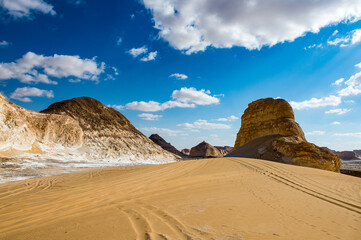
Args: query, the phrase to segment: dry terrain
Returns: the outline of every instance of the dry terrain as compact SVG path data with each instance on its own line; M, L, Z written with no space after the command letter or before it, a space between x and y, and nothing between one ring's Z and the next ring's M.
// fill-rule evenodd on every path
M75 239L229 239L361 239L361 179L328 171L253 159L237 158L219 158L177 162L169 164L84 170L80 172L6 183L0 185L0 239L40 239Z

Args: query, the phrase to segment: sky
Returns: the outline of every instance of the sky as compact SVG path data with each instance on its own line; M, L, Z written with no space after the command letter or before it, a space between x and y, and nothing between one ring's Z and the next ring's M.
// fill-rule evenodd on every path
M0 91L8 100L28 109L40 111L57 101L84 96L92 97L119 111L147 136L155 132L179 149L190 148L202 141L218 146L233 146L241 124L241 117L248 104L258 99L267 97L282 98L290 102L295 112L296 121L300 124L310 142L337 150L361 149L361 0L304 0L300 1L278 0L107 0L0 0Z

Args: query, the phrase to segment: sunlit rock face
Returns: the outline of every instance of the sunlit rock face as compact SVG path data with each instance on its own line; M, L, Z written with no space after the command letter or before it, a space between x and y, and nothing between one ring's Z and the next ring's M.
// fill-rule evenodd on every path
M249 104L242 117L242 122L241 127L238 133L233 152L226 156L249 157L277 161L296 165L312 167L333 171L339 171L341 164L339 157L330 151L307 142L300 126L295 121L294 114L292 108L288 102L282 99L265 98L267 99L260 99Z
M203 142L192 148L191 148L190 152L190 156L193 157L223 157L223 156L219 151L219 150L214 147L206 142L204 140Z
M66 160L89 160L122 162L122 160L146 163L164 162L176 160L177 156L165 151L146 137L133 126L122 114L115 110L107 107L98 101L94 99L86 97L77 98L52 104L45 110L40 113L28 110L7 101L4 97L0 95L0 157L17 157L53 159Z

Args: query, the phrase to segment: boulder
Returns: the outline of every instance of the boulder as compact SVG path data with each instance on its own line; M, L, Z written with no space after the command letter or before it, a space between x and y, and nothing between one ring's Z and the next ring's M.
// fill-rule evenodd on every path
M339 172L341 164L339 157L327 149L319 147L306 141L304 134L301 128L295 121L294 114L292 108L288 102L282 99L267 98L258 100L249 104L242 117L241 128L238 133L233 152L227 155L230 157L246 157L263 159L303 166L313 167L333 171Z
M223 157L223 156L216 148L204 141L203 142L192 148L191 148L190 152L190 156L193 157L205 157L203 158L210 157Z
M186 156L189 156L190 154L190 149L186 149L188 148L181 150L181 153Z

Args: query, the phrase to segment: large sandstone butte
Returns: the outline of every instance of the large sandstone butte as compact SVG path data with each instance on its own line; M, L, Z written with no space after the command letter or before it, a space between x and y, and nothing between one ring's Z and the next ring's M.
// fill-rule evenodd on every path
M307 142L300 126L295 121L294 113L289 103L282 99L265 98L267 99L260 99L249 104L242 117L241 127L238 133L233 152L227 155L230 157L249 157L288 163L296 165L312 167L339 172L341 164L339 157L330 151Z
M184 157L185 155L179 151L171 144L165 141L162 137L157 134L153 134L148 138L150 139L155 143L161 147L165 150L172 153L177 155L181 157Z
M154 143L135 128L122 114L115 110L106 106L94 99L87 97L76 98L52 104L45 110L40 113L27 110L12 103L7 101L4 97L0 95L0 157L30 157L50 159L69 160L73 159L82 160L112 161L121 163L123 161L133 161L135 162L144 160L150 163L159 162L164 162L177 159L176 156L164 150Z
M211 145L204 141L202 142L196 146L191 148L190 152L190 156L193 157L223 157L223 156L219 151L219 150Z

